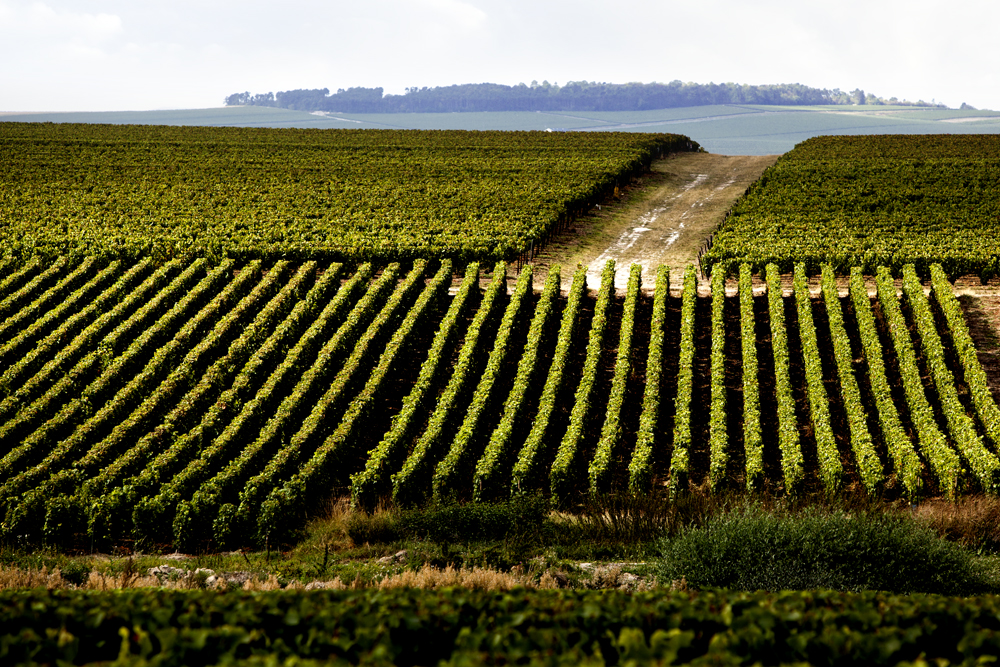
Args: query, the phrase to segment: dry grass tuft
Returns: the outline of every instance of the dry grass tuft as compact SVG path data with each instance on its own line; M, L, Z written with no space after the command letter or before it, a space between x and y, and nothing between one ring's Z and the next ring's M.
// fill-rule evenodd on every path
M95 590L116 590L128 588L134 588L157 587L161 586L160 581L154 576L137 576L130 573L124 573L113 575L108 575L96 572L90 572L86 584L80 588Z
M138 576L128 572L112 575L90 572L85 583L79 586L63 578L58 568L50 571L45 566L41 570L13 568L0 568L0 590L27 589L36 588L61 589L117 590L126 588L155 587L161 586L159 580L152 576Z
M948 540L955 541L972 550L983 549L996 552L1000 550L1000 498L981 496L969 496L953 502L937 499L922 503L915 509L915 516Z
M77 586L63 578L58 569L25 570L16 568L0 569L0 590L41 588L54 589L83 589L104 591L134 588L188 589L205 588L222 592L227 590L262 591L291 590L339 590L369 588L412 588L431 589L453 587L487 591L506 591L519 587L535 589L554 589L574 586L564 573L545 570L539 577L537 572L517 567L508 572L481 567L465 568L446 567L442 569L425 564L420 570L409 570L369 583L359 578L348 584L338 578L325 581L314 581L304 585L298 581L293 581L284 586L273 573L266 578L250 577L242 585L237 581L227 581L223 576L209 582L193 577L161 578L154 576L141 576L128 570L117 574L107 574L91 571L83 585ZM620 565L597 566L590 579L582 580L574 585L594 589L649 590L655 586L655 582L622 571Z
M410 570L383 579L376 584L380 588L390 588L409 587L430 589L448 587L461 587L479 590L496 591L510 590L512 588L532 585L532 578L516 568L510 573L476 567L469 569L456 569L450 565L443 569L435 568L425 564L419 571Z
M60 571L56 569L50 572L46 566L39 570L25 570L14 568L0 570L0 590L42 588L51 589L71 587L71 585L62 578Z

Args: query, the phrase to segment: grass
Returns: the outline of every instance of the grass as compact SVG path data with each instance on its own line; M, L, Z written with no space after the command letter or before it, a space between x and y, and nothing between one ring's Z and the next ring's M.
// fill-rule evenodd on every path
M994 563L985 562L960 545L942 538L929 526L899 513L870 511L855 514L818 508L788 513L770 513L752 506L715 518L703 526L689 529L661 542L662 560L658 573L662 580L682 579L695 588L713 587L753 591L824 589L843 591L881 590L896 593L931 593L949 595L969 595L1000 592L1000 583Z
M544 498L531 497L500 504L450 504L409 511L383 507L369 514L351 509L348 498L332 500L324 516L311 523L303 540L286 552L233 552L188 556L127 553L108 554L69 554L51 550L23 551L10 548L0 551L0 588L79 587L100 589L145 586L195 588L210 585L207 571L240 575L236 582L210 584L259 590L310 585L323 587L464 586L503 591L513 587L642 588L657 585L722 586L740 588L880 588L899 591L1000 592L1000 499L978 496L952 503L935 499L914 507L848 495L837 499L752 497L740 492L728 494L685 493L672 500L663 495L593 497L569 512L553 512ZM842 567L863 562L896 563L863 580ZM178 569L167 580L148 576L149 569L163 564Z

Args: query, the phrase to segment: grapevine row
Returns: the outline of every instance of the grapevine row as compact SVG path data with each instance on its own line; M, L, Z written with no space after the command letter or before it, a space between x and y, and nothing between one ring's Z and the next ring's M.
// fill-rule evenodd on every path
M936 264L931 267L933 294L947 322L953 344L963 371L964 380L969 388L976 413L988 436L995 446L1000 446L1000 411L988 386L986 375L981 365L959 303L942 268Z
M752 277L749 266L745 264L740 267L738 288L740 305L743 385L743 436L744 440L746 485L748 489L758 488L763 482L763 446L761 426L758 369Z
M652 484L653 462L656 434L660 427L661 394L666 311L666 307L669 296L669 267L661 266L657 272L650 336L643 401L636 444L629 466L629 489L634 493L643 493L648 491Z
M542 393L538 410L532 424L530 433L520 451L512 473L511 491L513 495L529 492L538 484L543 474L541 470L542 458L552 438L549 427L560 395L562 393L570 349L577 327L577 321L583 296L587 289L586 268L581 266L574 275L567 302L564 308L554 354Z
M927 297L912 265L907 265L903 271L903 288L911 309L924 353L952 439L984 489L995 494L1000 488L1000 459L986 448L976 430L974 422L966 412L958 396L955 386L955 379L945 360L945 353Z
M712 317L712 340L710 366L711 378L709 432L709 484L712 489L718 489L724 481L729 455L729 450L727 429L725 367L725 350L726 338L724 314L726 276L722 270L713 272L711 279Z
M925 479L936 478L943 494L958 494L965 465L985 492L998 493L1000 463L986 445L987 418L981 427L958 399L962 378L949 368L930 304L914 268L905 268L901 297L888 271L879 271L876 312L859 270L852 273L848 315L858 326L849 332L832 267L823 268L823 307L810 296L805 267L797 268L792 285L804 367L802 386L795 388L786 313L790 307L774 266L765 272L777 411L762 418L759 368L750 266L739 275L741 353L727 360L725 273L712 275L711 377L700 378L694 314L700 302L693 268L687 269L681 293L677 376L663 377L669 279L665 268L658 272L638 433L623 433L626 398L635 394L634 351L642 272L631 266L618 336L605 340L614 288L614 263L605 264L597 297L586 297L586 268L579 268L567 297L560 296L560 272L552 270L536 303L531 268L521 271L510 297L502 263L483 294L477 265L470 266L454 297L446 297L453 265L445 260L430 279L425 264L360 267L344 281L340 265L224 261L214 268L206 261L170 262L156 271L151 261L124 272L121 265L74 259L23 298L21 308L35 309L11 333L35 332L22 349L40 351L4 404L11 415L0 427L10 446L0 461L3 540L108 545L133 537L142 548L171 541L178 550L289 543L324 500L350 481L356 506L371 509L394 494L401 505L469 497L487 501L540 489L562 506L572 506L586 487L593 495L612 491L619 461L628 458L629 489L640 494L652 490L663 391L677 387L667 482L676 492L694 483L717 492L727 487L733 428L744 428L746 484L751 489L765 486L764 464L781 473L773 483L792 494L810 483L793 391L803 390L815 439L818 482L832 495L850 478L869 491L921 496ZM983 370L962 356L976 353L943 270L933 268L933 287L975 404L976 376L988 393ZM726 418L726 363L743 361L744 420ZM834 364L824 371L814 309L825 310ZM831 397L848 419L841 453L831 425ZM587 341L577 330L584 303L595 305ZM925 385L910 328L919 339L933 385ZM9 290L16 294L43 273L40 267ZM409 353L416 383L398 374ZM570 351L580 351L582 366L575 374L569 369ZM443 315L433 339L420 332ZM53 348L58 331L68 336L65 350ZM563 400L569 423L553 417ZM827 396L826 383L837 383L839 396ZM607 397L596 392L607 373ZM553 319L563 303L558 334ZM67 368L79 374L64 385ZM54 294L74 300L61 307ZM853 358L858 341L865 360ZM635 450L622 451L634 434ZM380 443L365 455L364 442ZM707 429L691 428L708 417Z
M227 458L235 455L235 443L264 419L271 397L262 388L266 386L276 391L286 377L297 369L300 357L306 356L361 284L370 274L370 266L362 266L344 286L340 286L341 264L332 264L324 273L244 365L229 388L223 392L195 427L183 435L165 452L122 487L123 494L113 490L109 497L117 508L135 505L130 517L137 538L144 539L168 539L178 503L193 494L199 483L222 468Z
M437 465L432 480L432 492L435 500L442 501L457 495L469 474L476 456L473 443L481 429L483 414L494 401L494 389L508 355L509 343L516 321L527 305L532 283L532 270L524 270L520 275L498 328L498 333L479 382L474 392L463 421L446 455Z
M473 374L473 366L488 337L484 334L494 317L501 301L500 294L506 291L506 266L501 262L494 267L493 280L485 295L478 311L468 330L450 380L433 413L424 432L400 470L393 477L393 500L402 505L414 505L422 502L430 488L431 470L443 452L446 435L460 408L458 402Z
M332 381L329 387L315 404L289 443L274 455L261 473L248 480L239 494L239 502L233 518L232 509L221 508L215 531L217 543L226 544L222 534L241 533L241 527L249 528L257 523L257 511L266 497L304 463L311 460L317 449L313 444L323 437L329 425L338 423L336 416L344 404L350 401L350 389L369 363L380 358L377 347L395 327L396 333L408 309L405 305L422 285L427 263L418 260L405 279L401 281L383 307L363 331L356 328L352 336L353 342L347 342L344 348L353 350ZM313 388L306 386L302 395L308 396ZM376 368L368 380L380 377Z
M324 381L334 364L339 361L344 348L350 349L374 314L378 304L395 285L399 267L398 263L389 266L345 316L342 324L319 350L312 364L307 366L288 395L283 398L256 438L243 449L239 456L212 478L204 482L185 506L184 522L175 524L175 540L186 545L210 535L222 506L235 500L252 476L263 470L270 460L281 450L282 440L290 436L292 429L308 406L307 402L317 384Z
M620 447L622 436L620 418L626 392L626 385L632 369L632 343L636 309L641 287L641 267L634 263L630 269L626 298L619 338L617 357L609 400L599 442L588 469L591 494L603 493L609 490L614 456Z
M548 276L531 322L527 339L518 365L517 374L504 406L501 421L494 430L482 456L477 463L473 477L473 497L479 501L501 498L508 489L506 485L510 478L514 455L512 438L526 408L527 394L536 379L546 330L556 306L556 301L560 288L560 266L549 268Z
M369 454L364 470L352 476L352 503L368 510L373 509L380 498L388 494L389 478L393 467L401 463L406 454L405 449L413 435L419 413L426 405L441 373L448 349L459 333L459 324L471 300L471 295L479 280L479 264L473 263L468 266L462 283L436 333L413 388L404 400L401 410L393 421L392 428Z
M671 488L676 491L686 488L690 473L690 449L692 444L691 423L695 342L694 320L697 295L697 282L694 266L688 266L683 277L679 363L675 403L674 424L669 475Z
M810 410L810 419L816 441L820 475L827 492L832 494L840 488L844 472L832 430L829 411L829 399L824 385L823 372L809 289L803 265L799 263L794 270L793 287L805 370L806 388ZM864 458L864 452L874 453L864 420L864 413L853 370L850 365L851 358L849 344L841 321L837 320L838 329L835 334L833 321L831 317L831 331L840 382L842 400L847 413L853 448L858 461L859 474L866 489L872 492L877 481L872 478L871 459ZM880 477L881 468L879 464L878 471Z
M94 292L99 290L118 273L121 263L113 262L102 269L82 286L73 289L82 280L86 279L91 271L96 268L96 258L86 258L77 268L39 298L0 325L0 339L8 339L0 348L0 369L6 370L15 359L21 359L26 348L33 345L41 338L47 335L53 325L88 299L92 299ZM64 296L65 291L74 290L68 295ZM23 328L18 329L22 322L27 325Z
M896 476L909 496L913 497L923 489L922 465L902 424L894 402L886 373L882 347L876 326L867 289L859 271L852 271L850 282L850 293L866 363L870 387L874 398L883 439L894 467ZM846 345L847 339L843 330L843 321L832 269L824 267L823 276L823 288L832 330L835 316L840 330L831 334L835 336L835 346L839 336L843 342L839 345ZM949 467L954 463L949 452L942 452L943 458L929 459L936 473L950 474ZM841 377L847 377L853 356L848 346L838 352L838 367L842 368ZM874 462L859 470L870 480L865 486L876 484L875 467ZM863 461L872 459L867 455ZM938 479L950 479L946 476Z
M785 491L790 494L799 491L804 481L803 461L791 384L789 361L788 339L785 325L783 292L777 267L770 263L766 268L766 280L775 377L778 418L778 440Z
M580 464L580 446L588 421L593 418L591 409L607 324L608 309L614 292L615 260L608 260L603 270L588 341L582 376L575 393L569 424L558 449L550 471L550 487L552 496L558 504L568 500L576 485L578 469Z
M179 304L160 320L158 325L175 326L182 323L183 314L198 304L208 301L195 316L182 325L169 342L155 350L142 370L130 378L123 377L125 365L112 364L91 387L101 384L103 389L120 384L125 384L88 419L84 421L55 447L41 442L51 452L40 463L7 481L3 489L6 497L14 496L27 489L14 514L8 513L4 528L8 531L17 530L30 524L43 499L51 495L56 488L71 492L79 485L91 460L96 465L101 464L106 453L113 452L156 412L158 397L154 391L144 402L143 396L149 394L169 367L219 317L219 312L249 287L255 277L255 271L246 271L230 283L213 299L207 299L210 292L221 284L233 264L225 262L214 270ZM153 335L146 342L157 339Z
M332 483L346 481L349 462L359 430L365 426L365 418L370 415L377 397L412 334L425 320L451 279L451 261L444 260L438 272L427 285L386 346L374 370L360 393L350 404L336 429L315 452L310 460L279 488L273 488L260 507L257 523L257 541L263 542L284 537L290 528L302 524L307 517L309 508L319 501Z
M939 429L931 406L927 398L907 325L899 306L894 281L888 270L881 267L876 278L878 296L897 357L908 409L922 449L935 472L941 485L949 496L957 494L963 470L959 458L949 446L944 435Z
M134 284L146 275L152 266L152 261L147 259L134 265L87 305L66 319L30 350L21 355L17 362L5 369L0 379L0 394L7 397L0 405L0 420L8 413L3 407L15 389L19 398L33 395L33 387L46 382L54 370L63 367L88 340L93 340L98 329L90 328L95 319L99 322L107 322L100 313L114 312L122 304L132 300L130 296L143 289ZM84 331L91 331L90 338L79 339L78 335ZM66 346L67 339L72 341ZM77 294L85 291L81 288ZM55 357L49 356L55 352ZM38 373L44 367L44 372Z
M91 424L109 417L107 407L108 395L120 383L125 382L127 388L137 389L138 380L126 381L140 363L145 367L147 358L155 366L164 366L163 354L157 359L154 353L167 336L172 336L183 322L183 318L222 278L225 269L220 268L210 273L169 311L148 328L102 371L82 392L79 397L72 400L0 461L0 475L7 480L0 489L0 501L12 497L43 478L49 466L68 457L83 446L92 429L75 430L77 423L84 418L91 406L101 406L102 411L86 421ZM150 303L123 323L99 344L95 356L82 360L81 364L96 363L106 350L113 348L117 336L132 323L144 320L159 303L158 299ZM204 270L205 263L197 261L165 290L167 298L178 296L177 292L187 284L185 278L194 278ZM39 399L27 413L30 418L36 411L46 410L46 403L57 399L52 391ZM25 476L28 469L44 457L46 463L29 477Z
M273 330L282 316L292 309L297 293L315 273L315 263L311 262L302 266L282 288L259 312L252 322L230 346L226 354L218 358L157 426L143 436L135 445L134 450L150 453L141 458L130 451L83 484L79 494L86 501L91 537L103 541L122 535L126 522L122 508L125 495L133 503L139 495L151 491L154 480L172 468L196 455L195 448L202 440L190 436L189 432L200 415L204 414L202 424L217 410L219 403L208 408L208 403L214 399L225 400L225 388L229 386L237 372L268 332ZM174 433L178 435L167 449L162 449ZM272 269L271 274L280 275L279 271ZM146 462L153 452L156 456Z

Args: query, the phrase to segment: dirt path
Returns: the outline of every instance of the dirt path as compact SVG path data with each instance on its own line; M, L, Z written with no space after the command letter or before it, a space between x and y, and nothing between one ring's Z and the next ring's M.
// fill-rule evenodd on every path
M676 154L653 164L652 172L630 187L619 200L591 211L552 243L534 260L536 280L541 286L550 264L562 264L564 289L568 289L573 268L580 264L588 267L588 284L593 287L599 286L601 270L608 259L615 259L618 267L615 286L623 290L627 285L629 265L635 263L643 266L643 289L653 289L657 267L664 264L670 266L672 286L679 285L685 267L696 261L698 251L707 236L716 228L731 205L766 168L775 162L778 156L725 156L703 153Z

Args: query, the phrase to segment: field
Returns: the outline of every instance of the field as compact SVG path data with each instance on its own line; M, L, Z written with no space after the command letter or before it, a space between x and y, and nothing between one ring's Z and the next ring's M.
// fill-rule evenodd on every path
M890 273L879 273L875 302L861 273L853 274L850 297L840 295L830 270L815 295L801 270L787 295L775 267L769 267L762 295L744 265L733 296L717 272L712 297L699 297L693 267L674 296L664 266L652 295L641 292L641 267L633 264L624 298L614 292L615 263L605 266L596 299L587 289L585 268L577 271L568 295L561 295L559 267L550 269L543 292L535 293L529 266L510 282L503 263L496 264L483 290L477 263L451 291L453 264L363 265L352 271L339 264L186 261L125 263L63 257L50 265L29 261L4 281L2 371L0 492L3 537L72 547L86 542L110 546L125 540L189 551L288 542L336 489L350 487L354 504L371 509L385 500L404 507L457 499L485 501L544 491L558 505L573 507L583 495L629 487L633 492L744 489L787 495L836 493L852 487L873 496L918 498L974 492L993 494L1000 488L1000 416L957 301L943 272L935 265L931 302L911 267L904 272L901 297Z
M166 258L192 253L209 257L325 259L356 261L386 261L445 256L463 261L513 259L544 243L565 221L600 201L649 167L652 160L668 152L698 149L685 136L615 133L588 135L486 132L338 131L4 123L0 124L0 255L23 256L73 253L135 259L147 256Z
M882 264L897 271L905 264L915 264L925 277L931 263L939 262L950 276L977 274L985 281L1000 272L997 247L1000 193L995 186L1000 171L1000 137L979 135L923 137L820 137L804 142L778 160L731 210L711 240L711 247L701 260L706 272L747 261L758 271L771 261L787 272L795 262L805 262L812 273L824 261L843 272L856 265L869 273Z
M395 129L539 131L564 129L584 131L665 132L686 134L710 152L728 155L768 155L785 153L802 141L820 135L915 134L1000 134L1000 112L987 110L947 110L916 107L862 106L792 106L714 105L635 112L494 112L395 114L344 114L316 115L304 112L264 107L229 107L193 110L27 114L0 115L0 121L75 123L126 123L130 124L308 128L321 129Z
M8 124L0 125L5 167L0 195L0 590L0 659L26 664L144 661L166 664L635 664L639 662L870 664L972 663L997 652L995 596L1000 587L1000 427L996 367L983 362L998 339L967 292L977 276L996 283L995 141L986 136L813 139L781 158L732 208L698 265L643 270L643 265L559 266L559 234L595 219L590 208L622 209L652 161L667 151L698 148L680 135L336 131ZM717 586L808 591L748 593L706 590ZM305 583L338 591L261 592ZM532 590L556 588L624 588L631 592ZM554 238L540 265L531 263L539 245ZM84 590L153 585L153 591ZM765 213L780 226L750 225Z

